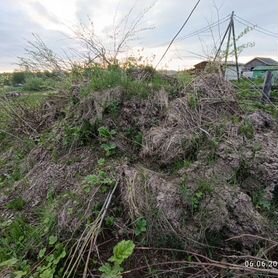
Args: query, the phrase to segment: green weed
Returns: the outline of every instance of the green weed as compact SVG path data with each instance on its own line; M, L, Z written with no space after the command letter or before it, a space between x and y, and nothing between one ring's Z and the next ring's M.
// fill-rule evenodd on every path
M105 151L105 156L109 157L115 154L117 149L117 146L113 143L107 143L105 144L101 144L101 148Z
M239 129L239 133L244 136L248 139L253 139L255 135L255 131L253 126L251 122L246 120L240 125Z
M87 121L83 121L79 126L72 126L65 124L64 127L64 137L63 142L64 146L68 147L73 146L83 146L88 144L92 139L95 135L94 127Z
M147 230L147 223L146 219L141 217L142 218L137 219L135 222L134 232L136 236L138 236L146 232Z
M98 127L98 132L100 137L104 139L111 139L115 136L117 132L115 130L111 130L111 131L106 127L100 127L99 129Z
M185 202L190 204L190 207L193 214L199 211L200 205L205 196L212 193L213 189L212 185L210 181L203 180L199 180L197 189L193 192L188 188L186 184L186 180L184 180L181 185L181 186L180 190L182 198L186 201Z
M118 101L113 101L106 105L106 106L104 110L105 113L110 114L115 117L118 116L121 108L121 103Z
M191 109L196 109L198 107L199 103L198 96L195 94L191 94L193 93L189 94L188 95L188 104Z
M119 278L123 277L121 273L125 270L122 266L122 265L133 253L135 248L135 244L130 240L121 240L113 249L113 256L112 256L107 260L111 263L106 263L99 268L99 270L102 274L101 277L104 278Z
M19 211L23 210L24 206L26 205L26 201L21 197L19 197L15 199L10 202L7 206L8 209L11 209Z
M38 77L31 77L27 79L23 87L23 90L28 91L40 91L45 89L45 83L43 79Z
M266 212L270 212L272 206L271 201L267 200L263 191L261 190L253 192L252 193L252 201L255 206L258 210Z
M86 176L84 180L85 182L85 186L84 188L85 192L90 192L91 188L96 186L100 186L102 191L105 192L113 185L115 184L115 180L110 177L109 176L107 173L101 170L95 175L90 175Z
M238 167L233 175L228 181L231 184L237 184L241 185L250 175L250 167L249 163L242 159L240 162Z

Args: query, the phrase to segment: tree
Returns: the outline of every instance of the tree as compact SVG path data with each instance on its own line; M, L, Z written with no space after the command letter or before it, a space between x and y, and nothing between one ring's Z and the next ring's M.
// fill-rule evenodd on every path
M15 71L14 73L13 71L12 78L12 84L14 85L21 84L25 82L25 72L21 71Z
M81 25L73 31L74 37L81 46L77 49L71 49L71 54L64 52L64 57L62 57L49 48L37 34L33 34L34 40L32 41L28 41L28 46L25 50L25 57L19 57L19 65L24 68L30 71L43 71L47 70L53 72L57 72L64 73L65 71L69 71L76 67L85 67L97 63L105 66L118 63L119 54L127 51L130 43L136 39L138 34L142 32L150 29L150 27L141 27L144 18L147 13L153 6L152 5L136 16L133 15L134 7L130 9L128 13L115 24L112 30L112 34L108 34L103 38L101 38L96 34L93 22L90 20L88 25L79 24ZM75 54L74 58L71 57Z

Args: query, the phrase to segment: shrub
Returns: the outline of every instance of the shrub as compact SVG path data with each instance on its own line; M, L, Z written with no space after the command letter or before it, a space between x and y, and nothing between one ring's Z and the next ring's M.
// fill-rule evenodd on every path
M27 79L25 84L24 85L23 89L27 91L38 91L42 90L45 86L45 83L43 79L38 77L31 77Z
M25 72L14 72L12 75L12 84L15 85L20 84L21 82L21 84L25 82Z

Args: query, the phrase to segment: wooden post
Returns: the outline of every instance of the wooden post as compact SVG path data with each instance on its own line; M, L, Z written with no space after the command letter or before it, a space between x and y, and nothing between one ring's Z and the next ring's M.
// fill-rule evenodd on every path
M222 39L218 49L215 56L213 61L215 61L221 50L221 48L228 33L231 27L231 21L230 21L228 26Z
M228 38L226 50L225 61L225 68L227 64L227 61L229 53L230 40L231 34L231 25L234 14L234 10L231 15L231 17L229 25L229 29Z
M270 102L270 98L272 82L273 73L272 75L271 71L267 71L266 74L264 81L263 89L262 94L261 102L264 103Z
M234 46L235 58L236 62L237 76L238 81L240 81L239 65L238 64L238 56L236 43L235 30L234 21L233 19L234 13L233 11L231 20L232 22L232 26L233 40Z

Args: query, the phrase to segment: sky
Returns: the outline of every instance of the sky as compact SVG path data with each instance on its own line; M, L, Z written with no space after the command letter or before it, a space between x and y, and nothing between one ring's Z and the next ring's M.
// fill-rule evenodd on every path
M50 49L61 55L65 53L73 53L72 49L82 49L73 33L82 25L86 26L93 21L95 33L108 50L112 47L110 36L117 25L123 30L125 21L120 21L131 11L127 26L131 26L136 18L141 18L141 22L138 28L138 32L121 54L122 59L131 56L143 56L145 62L155 65L195 4L197 0L156 0L152 1L142 0L52 0L0 0L0 72L17 70L18 57L25 56L25 49L28 45L27 41L33 41L33 34L38 34ZM250 1L236 0L201 0L199 5L175 42L160 64L158 68L178 70L189 68L210 56L219 44L228 24L228 17L234 9L235 15L235 27L236 37L241 34L247 25L256 24L257 28L246 33L238 40L236 44L246 46L239 56L239 61L244 63L256 56L263 57L270 57L278 60L278 0L254 0ZM221 22L209 28L207 27L216 22ZM235 60L231 55L228 60ZM225 42L223 48L227 47Z

